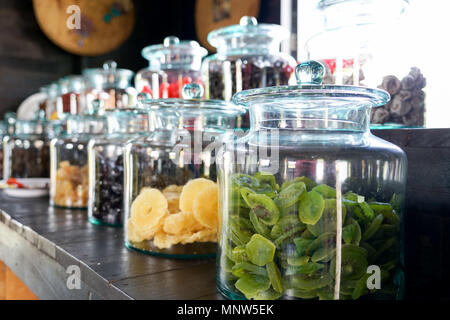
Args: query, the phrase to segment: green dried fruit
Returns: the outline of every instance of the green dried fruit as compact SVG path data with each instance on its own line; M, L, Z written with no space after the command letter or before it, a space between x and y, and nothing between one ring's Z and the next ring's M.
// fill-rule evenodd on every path
M271 262L267 263L266 267L267 273L273 289L278 292L282 294L283 290L281 279L281 275L280 271L277 266L272 260Z
M316 273L324 268L324 265L319 263L311 262L309 262L305 264L296 268L296 272L297 274L306 275L312 275Z
M281 188L282 189L286 188L290 185L295 183L302 182L304 183L307 189L307 191L311 191L310 190L317 185L315 182L308 178L304 176L300 176L302 177L298 177L293 180L288 181L284 182Z
M324 274L311 277L297 276L293 276L289 279L293 287L298 289L305 290L314 290L322 288L327 286L331 284L332 280L330 276L326 273Z
M308 239L306 239L302 237L300 238L295 238L294 241L298 255L301 256L307 255L306 251L307 249L313 241L314 240Z
M282 293L274 291L275 290L270 289L268 290L259 292L254 295L248 296L246 296L247 299L256 300L276 300L282 297L283 295Z
M247 274L253 274L267 277L267 272L265 268L258 266L248 262L242 262L234 265L231 270L233 275L237 277L241 277Z
M334 247L324 247L317 249L312 256L311 259L312 262L329 262L335 255L336 249L335 251Z
M236 263L249 261L249 258L248 258L245 246L235 246L237 247L233 248L231 253L232 259Z
M262 184L266 184L270 185L273 190L277 191L279 190L279 186L276 182L275 176L269 173L257 172L254 176L259 182L262 186Z
M274 244L268 239L258 234L254 234L246 245L247 254L251 262L259 266L264 266L269 262L273 261L276 248Z
M323 184L322 184L313 188L312 191L318 192L319 193L326 199L332 198L336 198L336 193L335 189L327 185Z
M252 210L249 215L251 223L255 231L260 234L268 238L270 237L270 231L268 227L264 224L260 222L260 218L259 220L256 215Z
M309 225L313 225L317 223L317 221L321 218L324 208L324 200L321 194L314 191L310 191L305 194L300 201L299 206L299 217L300 221L304 223Z
M291 238L296 236L301 232L304 230L304 226L298 226L300 227L295 227L292 229L286 232L281 236L274 240L275 245L278 247L279 247L287 240L291 239Z
M236 280L235 287L245 295L248 296L253 296L257 294L270 288L270 282L267 277L251 274L247 274Z
M347 226L343 228L342 235L343 239L346 244L352 244L359 245L360 242L362 237L361 233L361 229L357 221L352 218L348 218L348 224Z
M372 237L378 230L380 227L382 223L384 218L383 214L378 214L375 219L373 219L364 232L362 236L362 238L365 242L366 241Z
M274 225L278 221L280 214L279 210L272 199L264 194L248 193L244 191L243 197L251 209L260 220L262 222L267 225Z
M270 234L272 239L275 239L281 236L285 233L291 230L296 227L300 227L301 223L297 216L293 215L288 215L279 219L279 220L273 227Z
M366 202L362 202L360 203L359 204L360 208L361 208L364 215L369 221L375 218L375 214L372 208Z
M327 233L322 234L316 239L311 242L304 252L305 252L306 255L310 255L316 250L321 247L333 247L335 246L336 238L336 234L331 232Z
M368 264L367 259L367 252L362 248L351 244L347 244L342 246L341 255L341 280L353 280L358 279L366 273L367 268ZM334 279L336 272L336 258L333 258L330 265L330 274Z
M314 290L304 290L296 288L294 288L290 291L292 291L291 295L297 298L304 299L312 299L317 297L317 292Z
M281 191L274 199L275 204L281 209L289 208L298 202L303 194L306 193L306 187L304 183L303 182L300 182L289 185L287 188L282 189Z
M370 276L371 275L366 273L358 280L354 289L352 293L352 299L355 300L359 298L363 295L367 293L368 293L367 282L367 281Z
M291 257L287 258L287 263L291 266L302 266L309 262L310 257L306 256L302 256L300 257Z
M324 202L324 208L322 216L320 220L316 224L309 226L308 230L310 230L314 235L318 235L322 233L331 232L336 232L337 228L337 206L336 199L326 199ZM346 207L342 204L342 222L344 222L346 217Z

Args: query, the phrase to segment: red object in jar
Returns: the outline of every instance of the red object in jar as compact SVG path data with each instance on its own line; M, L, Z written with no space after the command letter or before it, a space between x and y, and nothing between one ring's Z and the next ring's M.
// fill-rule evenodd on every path
M178 98L179 96L179 86L177 81L172 83L169 86L169 98Z
M334 74L336 70L336 59L324 59L323 61L327 64L330 70L331 74ZM354 59L343 59L343 68L352 68L354 63Z
M169 96L169 84L164 82L165 83L161 83L159 90L159 98L168 98Z
M148 85L145 85L142 90L143 94L144 93L150 94L153 98L153 93L151 89Z

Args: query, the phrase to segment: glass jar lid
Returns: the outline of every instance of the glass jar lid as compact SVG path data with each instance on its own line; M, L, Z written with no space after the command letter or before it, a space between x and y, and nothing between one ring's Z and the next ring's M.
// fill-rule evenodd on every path
M274 42L278 46L281 41L287 39L290 35L290 31L280 25L259 23L255 17L243 16L238 25L233 25L215 30L209 33L207 39L210 44L215 47L218 48L231 45L234 47L246 48L250 50L255 47L267 46L269 44Z
M85 84L83 76L79 75L70 75L62 78L58 81L59 89L58 87L59 94L74 93L81 93L84 89Z
M125 89L131 86L131 81L134 75L133 71L126 69L121 69L117 68L117 62L110 60L104 63L102 68L91 68L83 70L82 74L86 81L86 85L91 88L118 88Z
M189 68L194 63L200 64L202 58L207 55L207 50L199 45L199 43L195 41L180 41L180 39L174 36L170 36L163 39L163 44L151 45L142 49L141 53L143 57L149 61L151 69L176 69Z
M323 85L322 81L325 74L325 68L323 64L317 61L312 60L298 64L295 70L298 85L290 86L280 86L246 90L240 92L234 95L233 100L235 104L247 107L260 104L273 104L280 108L300 108L304 109L321 108L329 108L353 105L361 105L374 107L384 105L390 100L390 95L384 90L358 86L344 85Z
M121 110L106 111L108 126L108 132L114 134L114 133L133 134L145 132L149 132L149 116L147 111L139 109L119 109Z

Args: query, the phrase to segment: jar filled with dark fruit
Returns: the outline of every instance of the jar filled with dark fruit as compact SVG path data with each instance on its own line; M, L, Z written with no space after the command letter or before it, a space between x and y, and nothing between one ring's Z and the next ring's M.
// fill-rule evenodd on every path
M4 156L3 149L3 142L2 144L4 137L8 134L7 131L7 125L5 121L0 121L0 181L3 177L3 160Z
M44 113L38 113L35 119L31 120L26 120L14 119L14 128L13 133L4 137L3 142L3 179L14 178L48 178L50 165L49 162L49 143L45 132L46 122ZM9 118L10 121L14 118Z
M50 204L55 206L69 208L87 208L88 202L89 186L88 163L88 144L91 139L107 133L107 123L106 118L101 112L101 100L94 101L90 112L87 112L82 115L71 115L67 116L65 127L61 133L51 141L50 150L51 179L50 196Z
M84 108L83 104L84 102L82 93L85 88L85 82L83 76L79 75L70 75L62 78L58 81L58 99L60 100L57 104L57 111L60 116L58 117L60 118L65 114L80 114Z
M283 85L287 85L293 73L296 62L294 58L287 54L280 52L280 43L289 37L289 31L281 26L272 24L258 24L256 18L245 16L240 19L240 25L234 25L215 30L209 33L208 40L211 45L217 48L217 53L204 59L202 69L205 81L205 98L210 99L223 99L229 102L235 93L247 89Z
M88 147L89 171L90 180L89 189L89 203L88 207L89 221L94 224L118 227L123 226L123 203L124 181L124 172L123 153L125 144L130 140L149 134L149 117L147 111L136 109L123 109L107 112L108 134L96 138L91 140Z
M135 81L135 85L138 92L143 92L149 94L154 98L180 98L183 86L193 82L198 83L202 83L201 74L201 66L202 58L207 55L207 50L199 45L197 41L180 41L176 36L169 36L164 39L163 44L152 45L144 48L141 53L143 57L149 61L149 66L141 70L136 74Z
M102 101L102 107L106 110L110 110L118 108L127 108L136 105L137 91L131 84L134 75L133 71L126 69L121 69L117 68L117 63L113 61L106 61L101 68L85 69L82 73L85 79L85 88L82 99L82 105L88 109L91 107L94 100L98 100Z
M219 204L219 251L217 261L217 287L223 295L231 299L314 299L329 300L402 299L404 283L403 238L404 200L407 164L405 153L396 146L372 135L369 128L371 108L382 105L389 101L389 94L383 90L352 86L322 85L325 67L317 61L307 61L295 67L299 85L248 90L236 94L233 99L234 104L249 106L252 121L250 132L235 144L227 144L220 154L218 176L219 193L221 197Z
M125 242L127 247L149 254L178 258L192 259L215 256L217 237L217 203L218 199L215 162L216 151L227 137L233 133L237 117L243 110L223 101L213 100L202 100L203 88L198 84L187 84L183 90L183 99L148 99L143 102L143 108L148 110L154 130L148 136L130 141L125 148Z

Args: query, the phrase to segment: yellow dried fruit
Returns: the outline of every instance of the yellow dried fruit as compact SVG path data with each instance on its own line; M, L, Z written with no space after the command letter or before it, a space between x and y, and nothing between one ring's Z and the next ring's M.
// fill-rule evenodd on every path
M193 202L193 209L194 217L199 221L201 225L211 229L217 229L218 213L218 188L215 184L204 189L197 194Z
M186 212L180 212L174 214L168 215L164 220L164 224L163 228L164 232L171 234L178 235L176 234L191 233L200 230L204 227L195 219L192 213Z
M196 195L199 194L202 190L215 185L215 183L211 180L203 178L199 178L189 181L183 188L180 198L180 207L181 211L186 212L193 212L193 203Z

